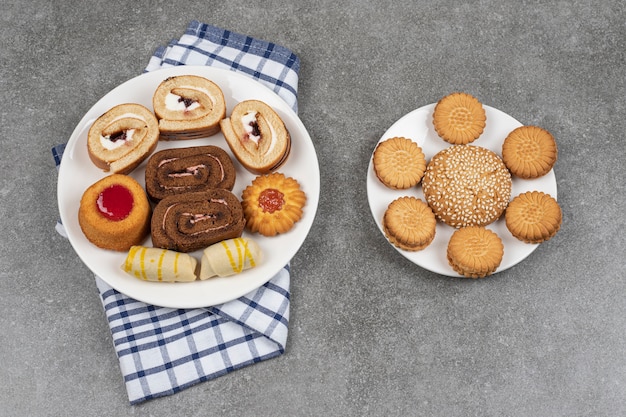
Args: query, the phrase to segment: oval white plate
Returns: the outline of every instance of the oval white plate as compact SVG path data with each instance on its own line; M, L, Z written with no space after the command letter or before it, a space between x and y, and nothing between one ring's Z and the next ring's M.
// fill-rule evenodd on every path
M91 108L76 127L67 144L60 167L58 182L58 201L61 219L73 248L85 264L113 288L135 299L155 305L176 308L194 308L216 305L238 298L266 283L296 254L309 232L317 210L320 188L320 174L316 152L306 128L292 109L275 93L255 80L236 72L208 67L180 66L145 73L122 84L108 93ZM120 267L127 253L104 250L96 247L85 238L78 223L78 208L81 197L86 188L108 174L95 167L88 157L86 141L87 133L94 120L115 105L130 102L142 104L152 110L152 95L160 82L169 76L191 74L206 77L220 86L226 99L228 116L236 103L248 99L258 99L272 106L282 118L291 134L292 146L288 160L278 171L297 180L308 197L302 219L287 233L270 238L244 232L244 236L251 238L259 243L264 257L260 265L235 276L188 283L157 283L141 281L123 272ZM242 191L256 176L241 167L233 156L221 133L208 138L179 141L160 141L156 151L168 148L198 146L210 144L219 146L228 152L237 168L237 178L233 193L240 198ZM145 186L145 162L129 175ZM199 251L191 254L200 262L201 255ZM143 244L151 247L149 236Z
M394 123L383 135L378 143L394 136L401 136L412 139L421 147L428 162L436 153L451 145L438 136L432 125L432 115L435 103L418 108L407 114ZM411 252L395 248L405 257L420 267L439 274L454 277L460 276L449 265L446 257L447 245L454 229L438 221L434 240L426 249L416 252ZM386 187L379 181L373 170L371 157L367 175L367 192L371 212L378 227L383 235L382 218L389 203L401 196L414 196L425 200L420 186L405 190L393 190ZM487 117L486 128L482 134L472 145L482 146L501 155L501 146L508 133L523 124L500 110L484 105ZM502 218L486 227L499 234L504 244L504 256L496 273L508 269L522 261L537 248L539 244L526 244L513 237ZM548 174L538 179L526 180L513 177L512 197L527 191L536 190L545 192L556 198L557 194L556 178L552 169Z

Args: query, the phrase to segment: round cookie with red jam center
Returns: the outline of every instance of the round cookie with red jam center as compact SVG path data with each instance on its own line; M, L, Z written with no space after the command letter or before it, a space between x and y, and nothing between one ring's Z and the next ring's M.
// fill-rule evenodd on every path
M78 215L79 224L86 238L92 243L100 248L118 251L128 251L131 246L141 244L149 233L150 227L151 208L146 193L140 184L131 177L120 174L112 174L91 185L84 193L81 199Z
M302 209L306 202L306 195L301 189L299 184L296 180L281 173L274 173L257 176L250 185L245 188L242 194L242 205L246 222L246 227L252 232L257 232L265 236L272 236L289 231L303 215Z

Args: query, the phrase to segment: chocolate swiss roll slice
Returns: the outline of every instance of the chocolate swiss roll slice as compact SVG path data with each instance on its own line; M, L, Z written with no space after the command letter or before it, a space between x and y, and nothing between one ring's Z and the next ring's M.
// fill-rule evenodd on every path
M234 165L229 155L220 147L210 145L204 146L162 150L155 153L148 160L145 173L146 190L152 201L158 201L170 195L192 192L199 192L217 188L232 190L235 183L236 173Z
M291 138L288 130L283 121L273 108L263 102L256 100L245 100L237 104L233 109L230 117L223 119L220 123L223 134L230 148L237 159L245 168L254 173L261 174L268 173L278 168L287 160L291 147Z
M245 225L245 221L241 204L237 197L229 191L224 189L213 189L205 192L195 192L169 196L161 200L154 209L151 221L151 233L153 246L180 252L190 252L205 248L220 241L241 236Z
M104 171L112 173L127 174L135 168L156 149L159 138L158 122L154 114L143 105L132 103L127 103L114 106L98 118L89 129L87 141L88 154L93 163Z
M158 86L153 95L153 107L156 115L159 120L160 137L165 140L186 139L192 139L201 138L213 135L220 131L220 120L226 116L226 108L225 99L222 91L218 85L203 77L192 75L183 75L181 76L173 76L166 79Z

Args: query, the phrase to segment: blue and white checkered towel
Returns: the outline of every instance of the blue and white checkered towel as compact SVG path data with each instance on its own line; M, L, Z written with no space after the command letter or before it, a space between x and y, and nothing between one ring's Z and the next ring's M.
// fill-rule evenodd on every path
M175 309L153 306L133 299L115 290L96 275L96 282L110 327L115 348L131 405L150 399L172 394L200 382L212 379L245 366L280 355L284 352L287 339L290 301L289 296L290 273L288 264L265 285L236 300L221 305L198 309ZM177 65L207 65L235 70L247 74L272 89L296 110L299 60L295 54L281 46L198 22L192 20L183 36L166 47L159 47L147 66L146 71ZM61 161L64 145L59 145L52 150L57 166ZM57 224L58 233L64 234L63 225Z

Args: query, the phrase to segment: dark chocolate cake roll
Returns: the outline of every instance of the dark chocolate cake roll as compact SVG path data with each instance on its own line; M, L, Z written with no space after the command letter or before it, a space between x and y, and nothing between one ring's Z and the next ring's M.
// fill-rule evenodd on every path
M162 150L152 155L146 164L145 176L146 190L152 201L158 201L170 195L192 192L199 192L217 188L232 190L235 183L236 173L232 160L222 148L210 145L204 146Z
M213 189L205 192L199 192L187 193L169 196L161 200L154 209L151 221L151 233L153 246L180 252L190 252L207 247L214 243L224 240L241 236L245 225L245 221L241 204L237 197L229 191L224 189Z

